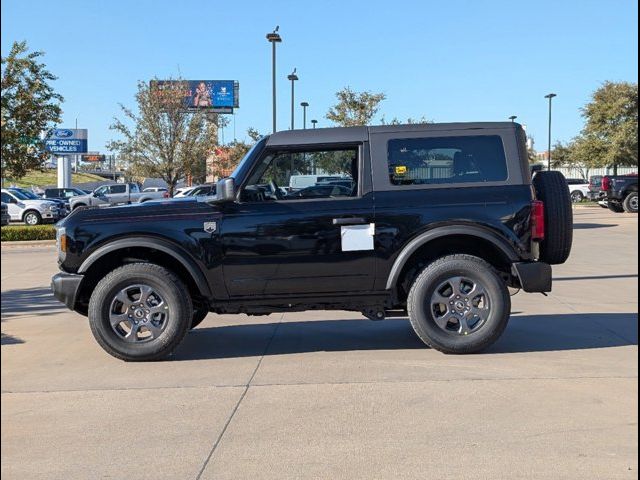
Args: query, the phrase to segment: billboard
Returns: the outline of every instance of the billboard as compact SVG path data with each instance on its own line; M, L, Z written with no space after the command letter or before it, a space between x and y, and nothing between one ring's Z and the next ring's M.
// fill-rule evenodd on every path
M81 160L84 162L103 162L106 160L106 156L103 154L90 153L92 154L85 154L81 156Z
M49 137L45 141L45 149L55 155L65 155L86 153L88 150L88 129L54 129Z
M237 81L229 80L202 80L166 81L160 80L151 82L151 88L161 91L163 88L179 86L183 88L183 93L188 110L192 110L205 109L220 113L233 113L233 108L238 108L239 104L238 94L239 90L239 85Z

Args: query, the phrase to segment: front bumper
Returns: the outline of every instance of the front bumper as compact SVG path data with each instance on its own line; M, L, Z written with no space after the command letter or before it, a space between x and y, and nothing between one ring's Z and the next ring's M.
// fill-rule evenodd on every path
M531 293L543 293L552 291L552 269L550 265L542 262L518 262L512 264L512 273L518 280L523 291Z
M70 310L75 310L75 307L77 295L83 276L81 275L65 273L61 272L53 276L51 283L51 288L55 298L66 305Z

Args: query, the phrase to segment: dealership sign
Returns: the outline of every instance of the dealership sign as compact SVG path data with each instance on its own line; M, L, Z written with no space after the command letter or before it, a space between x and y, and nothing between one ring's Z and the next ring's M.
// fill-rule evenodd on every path
M203 109L219 113L233 113L233 109L239 107L239 85L237 81L229 80L195 80L173 81L155 80L150 83L152 91L162 94L162 92L176 89L180 90L184 98L185 104L188 110L196 110Z
M46 150L54 154L60 155L77 154L86 153L88 150L88 129L54 129L49 137L45 141L45 146Z

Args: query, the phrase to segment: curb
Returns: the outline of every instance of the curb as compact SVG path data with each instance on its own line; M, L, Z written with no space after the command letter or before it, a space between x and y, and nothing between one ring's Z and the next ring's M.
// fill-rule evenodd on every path
M19 247L28 247L51 246L56 246L56 240L36 240L34 241L2 241L0 244L2 248L7 247L12 247L10 248Z

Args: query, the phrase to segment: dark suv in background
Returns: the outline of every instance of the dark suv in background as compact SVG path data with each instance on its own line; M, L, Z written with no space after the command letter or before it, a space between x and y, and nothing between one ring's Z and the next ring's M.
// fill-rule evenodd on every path
M239 164L232 176L218 182L216 196L95 209L78 209L58 225L57 235L60 272L52 280L53 293L70 308L88 317L95 339L110 355L130 361L161 359L175 349L189 329L198 325L209 312L260 315L276 312L335 309L357 311L372 320L407 314L416 333L430 347L449 353L474 353L487 347L499 338L510 318L510 288L542 293L551 291L552 266L568 259L572 242L572 208L566 180L559 172L529 173L525 134L520 124L508 123L466 123L338 128L280 132L261 139ZM327 174L350 180L350 187L334 185L323 194L308 199L282 190L293 175Z

